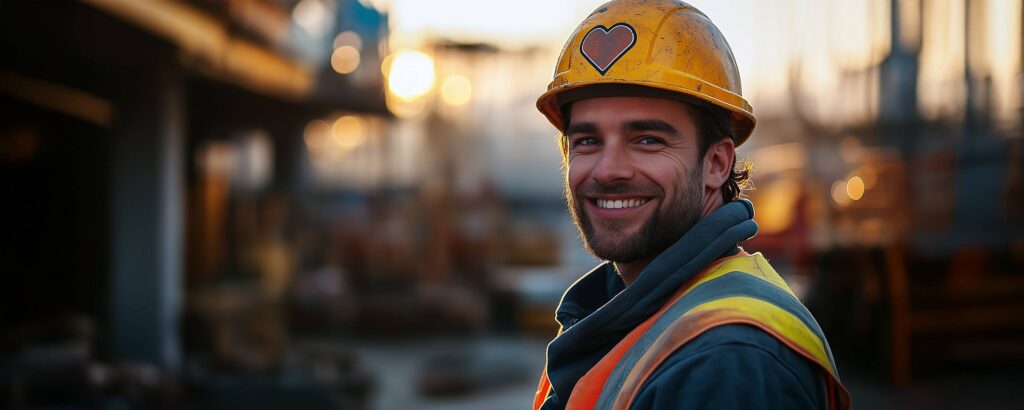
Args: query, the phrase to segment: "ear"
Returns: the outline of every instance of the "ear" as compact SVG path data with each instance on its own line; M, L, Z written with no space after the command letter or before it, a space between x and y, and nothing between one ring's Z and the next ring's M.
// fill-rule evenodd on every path
M732 168L735 155L735 145L731 138L724 138L710 146L703 159L703 170L704 186L705 192L714 192L720 189L732 175Z

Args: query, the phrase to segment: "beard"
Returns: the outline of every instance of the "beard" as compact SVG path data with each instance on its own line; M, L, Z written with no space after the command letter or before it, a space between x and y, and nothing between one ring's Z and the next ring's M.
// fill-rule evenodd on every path
M703 200L702 179L698 172L685 179L681 188L670 198L665 197L664 190L653 184L636 184L622 183L607 185L591 180L583 184L573 193L567 183L565 187L567 206L587 250L598 258L618 263L628 263L652 258L659 254L677 241L697 223L701 217ZM583 201L588 201L587 197L597 195L630 195L663 198L651 215L635 233L629 234L622 232L626 224L620 221L598 221L604 229L600 234L595 228L594 223L583 208Z

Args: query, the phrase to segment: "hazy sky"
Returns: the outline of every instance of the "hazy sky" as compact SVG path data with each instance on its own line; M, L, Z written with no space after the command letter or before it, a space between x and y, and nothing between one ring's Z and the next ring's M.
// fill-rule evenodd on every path
M423 34L461 39L468 41L485 41L508 47L542 44L561 45L580 21L605 0L520 0L509 2L466 0L391 0L385 2L390 12L394 29L399 36L417 36ZM717 1L713 0L696 0L689 2L703 11L719 25L741 27L733 23L743 19L735 11L755 2L748 0ZM397 41L415 41L410 38L402 38Z
M761 100L762 113L774 106L785 109L785 104L771 104L784 100L791 91L790 80L799 81L801 89L818 95L837 92L843 73L855 72L878 64L889 52L890 0L689 0L688 2L704 12L722 31L734 52L743 80L744 96L753 101ZM422 39L438 37L470 42L481 41L508 48L539 46L557 51L582 19L604 0L522 0L510 1L448 0L361 0L374 3L388 10L392 21L392 46L417 46ZM922 55L926 70L922 73L923 89L920 96L926 113L930 106L955 105L963 98L956 93L947 92L949 82L961 81L959 58L963 58L962 33L965 0L930 2L923 34L929 42ZM989 44L979 47L992 70L996 90L1012 90L1020 53L1020 0L989 0L981 4L985 9L979 16L989 32L985 39ZM1013 92L1001 92L996 96L1002 106L1012 108ZM845 110L834 104L811 104L825 113ZM801 66L799 77L793 78L793 64ZM906 5L920 4L915 0L900 3Z
M539 46L552 49L557 52L578 24L605 0L520 0L508 2L469 0L375 0L388 9L392 23L392 46L416 46L418 42L427 37L440 37L469 42L482 41L508 48ZM753 84L758 81L753 77L772 77L785 76L786 60L793 52L795 42L780 40L791 33L786 31L789 23L784 17L788 13L755 0L693 0L688 2L707 14L725 35L734 51L745 83ZM803 2L800 0L774 1L776 7L780 3ZM763 52L765 43L773 44L771 52Z

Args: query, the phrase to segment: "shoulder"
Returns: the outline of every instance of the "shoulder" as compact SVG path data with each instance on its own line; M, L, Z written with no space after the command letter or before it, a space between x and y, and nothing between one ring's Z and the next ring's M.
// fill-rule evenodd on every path
M641 389L634 403L634 408L703 408L713 401L715 408L823 408L827 403L823 377L816 365L800 356L770 335L752 326L734 324L720 326L707 331L668 357L654 372Z

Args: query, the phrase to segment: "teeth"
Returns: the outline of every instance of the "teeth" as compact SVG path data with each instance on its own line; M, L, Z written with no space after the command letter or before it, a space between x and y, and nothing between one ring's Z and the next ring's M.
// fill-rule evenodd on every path
M640 206L648 201L645 199L638 199L616 200L611 200L597 199L596 204L601 208L617 209L626 208L630 208Z

